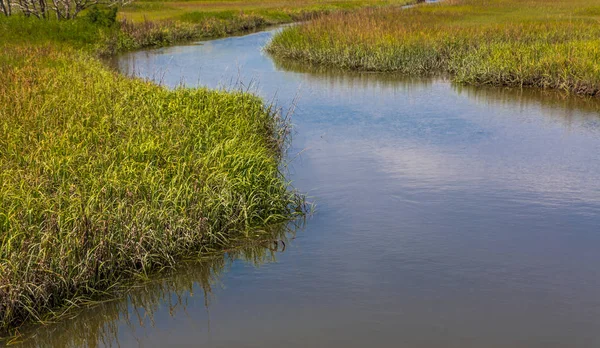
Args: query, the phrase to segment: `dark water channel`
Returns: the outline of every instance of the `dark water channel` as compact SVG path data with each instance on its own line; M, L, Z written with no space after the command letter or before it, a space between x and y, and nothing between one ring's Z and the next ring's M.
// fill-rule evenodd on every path
M462 87L437 79L409 79L387 75L314 70L277 62L260 50L274 33L270 31L198 44L126 54L117 61L121 72L151 78L168 85L227 87L242 85L287 109L296 100L290 180L317 204L317 211L293 240L288 240L286 252L273 252L259 245L208 263L189 265L168 278L141 287L124 300L97 306L70 320L36 330L29 344L52 345L85 345L231 347L600 347L600 110L594 102L544 92Z

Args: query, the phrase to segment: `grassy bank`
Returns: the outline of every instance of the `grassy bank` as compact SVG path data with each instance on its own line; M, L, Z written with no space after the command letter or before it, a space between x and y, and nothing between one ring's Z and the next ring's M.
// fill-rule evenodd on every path
M347 12L360 8L374 8L407 3L411 0L253 0L247 1L237 0L215 1L211 0L189 1L159 1L145 0L132 3L122 8L119 14L121 35L108 43L109 51L146 47L169 45L178 42L219 37L256 30L270 26L308 20L324 15L339 12Z
M334 14L311 22L306 25L288 28L274 38L267 50L278 57L304 61L314 64L338 66L347 69L395 72L414 75L450 74L456 82L505 86L526 86L557 89L583 95L597 96L600 92L600 0L449 0L439 4L433 4L405 10L394 8L370 9Z
M105 68L92 53L104 35L118 29L93 26L81 21L58 22L2 18L0 22L0 135L0 337L26 322L43 321L61 314L63 310L109 294L136 279L146 279L150 274L173 266L182 258L220 249L267 226L284 222L302 212L303 198L288 190L288 184L279 169L288 128L279 115L255 96L245 93L189 89L170 90L144 81L128 79Z
M95 55L108 56L125 51L143 48L166 46L194 40L214 38L249 32L270 26L307 20L331 13L344 12L367 7L373 8L408 3L412 0L332 0L328 1L314 0L282 0L252 1L229 0L216 2L211 0L191 1L160 1L144 0L131 3L120 9L118 16L111 21L104 18L101 24L90 22L86 10L75 20L66 21L27 19L21 16L9 18L0 17L0 31L5 42L35 44L51 41L61 44L66 42L70 47L84 48L92 51Z
M101 25L91 22L85 15L70 21L47 20L41 20L19 16L5 18L0 16L0 32L5 43L29 45L37 45L51 42L56 45L82 49L95 56L110 56L121 52L138 49L165 46L205 38L211 38L249 31L268 25L262 19L248 16L227 20L216 19L207 17L205 21L194 23L179 21L159 21L147 20L140 22L135 22L125 19L120 20L116 18L108 25Z
M216 1L212 0L166 1L142 0L130 4L122 8L119 15L120 19L127 19L135 22L163 20L197 23L207 19L230 20L237 21L244 16L259 17L268 22L277 23L290 22L311 17L317 14L329 13L340 11L353 10L364 7L373 7L404 4L406 0L232 0Z

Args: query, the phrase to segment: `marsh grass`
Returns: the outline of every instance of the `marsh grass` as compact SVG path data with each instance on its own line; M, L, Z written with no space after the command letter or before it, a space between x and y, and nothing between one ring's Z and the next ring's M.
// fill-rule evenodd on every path
M108 36L102 41L104 45L99 52L102 55L110 55L117 52L150 47L159 47L196 40L222 37L230 35L254 31L272 25L282 23L278 21L270 21L261 16L253 15L240 15L229 18L223 18L201 15L195 17L194 13L190 13L187 20L168 20L158 21L146 20L139 22L135 22L125 19L120 21L117 35Z
M195 40L216 38L250 32L271 26L294 22L305 21L338 12L345 12L364 7L377 7L407 3L411 0L364 0L332 1L328 2L287 0L283 3L275 1L257 2L244 2L228 0L223 2L205 1L174 2L170 1L138 1L120 9L119 18L114 25L104 26L91 22L87 12L74 20L62 21L52 19L40 20L16 15L8 18L0 15L0 34L5 42L16 43L39 44L50 42L93 51L95 55L110 56L120 52L144 48L161 47Z
M158 21L148 20L136 22L125 19L120 20L111 26L101 26L91 22L84 17L68 21L48 20L41 20L19 16L5 18L0 16L0 34L4 43L28 45L43 45L51 42L56 45L86 50L97 56L110 56L120 52L144 48L168 46L173 44L195 40L220 37L238 33L247 32L277 23L266 22L262 17L242 15L229 19L221 19L208 16L193 22L189 21L173 20Z
M213 18L229 20L241 16L259 16L268 22L289 22L297 18L305 18L310 15L352 10L367 7L398 5L405 4L407 0L246 0L242 1L234 0L213 1L209 0L174 1L154 1L140 0L123 7L120 12L120 18L130 20L134 22L141 22L146 20L157 21L169 20L176 21L198 21L198 19Z
M455 0L433 5L426 5L404 10L397 8L366 9L322 17L305 25L288 28L274 37L267 50L277 57L303 61L318 65L327 65L356 70L395 72L412 75L450 74L456 82L487 85L552 88L583 95L597 96L600 92L600 17L597 11L600 1L530 0L526 1L508 0Z
M101 26L90 22L85 16L67 21L62 21L52 19L42 20L20 16L6 17L0 15L0 36L3 43L31 45L41 45L51 42L56 45L86 50L97 56L106 57L122 52L145 48L161 47L203 39L210 39L251 32L270 26L297 21L306 21L328 12L299 12L292 15L284 14L278 18L277 14L267 16L263 13L247 14L231 11L226 13L214 12L189 12L177 19L159 20L154 20L149 17L136 21L125 18L119 20L112 26Z
M201 0L197 1L137 1L122 8L119 16L121 30L119 34L108 37L102 53L111 54L115 52L140 48L171 45L175 43L201 39L214 38L253 31L271 26L309 20L334 13L351 11L359 8L403 5L417 0L332 0L326 1L304 0L277 0L243 1L229 0L216 2Z
M176 270L169 270L149 280L123 287L121 298L93 302L83 307L66 312L60 321L50 323L43 328L33 324L23 328L19 335L11 337L7 343L19 343L24 347L50 346L55 347L82 347L97 342L107 346L118 345L121 327L124 323L133 333L137 327L153 327L155 315L168 308L169 315L174 317L187 310L188 302L197 296L198 288L202 290L206 309L210 307L213 289L221 286L221 275L229 270L233 263L239 260L258 268L267 263L275 262L277 254L284 251L289 236L293 236L298 228L302 228L302 220L297 220L298 224L275 226L267 231L262 231L242 240L234 241L224 251L206 254L199 259L183 261L178 265Z
M42 322L61 314L65 308L81 305L105 296L128 282L147 278L155 272L174 267L180 259L224 248L234 240L246 238L267 226L280 224L303 213L304 198L288 189L289 185L279 168L289 129L278 113L255 96L247 93L178 88L172 91L145 81L126 78L108 70L86 52L48 43L37 45L0 44L0 204L0 331L11 331L27 321Z

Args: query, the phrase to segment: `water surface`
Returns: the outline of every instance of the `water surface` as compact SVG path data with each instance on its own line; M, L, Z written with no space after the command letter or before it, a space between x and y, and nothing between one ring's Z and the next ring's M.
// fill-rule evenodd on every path
M38 329L30 342L70 345L249 347L589 347L600 346L600 116L595 102L541 92L453 86L449 81L438 79L408 79L397 76L338 72L277 62L260 50L274 33L270 31L245 36L122 55L117 64L122 72L150 78L172 87L179 85L249 89L287 109L295 104L293 145L290 151L290 179L317 204L317 212L282 252L272 252L263 247L228 259L184 267L180 272L133 292L127 299L99 306L59 325Z

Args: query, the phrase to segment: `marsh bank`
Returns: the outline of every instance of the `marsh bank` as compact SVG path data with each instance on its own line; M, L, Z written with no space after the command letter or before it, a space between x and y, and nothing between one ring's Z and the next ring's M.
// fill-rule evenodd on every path
M439 79L405 79L398 76L305 69L301 66L274 61L261 50L274 33L268 32L123 55L118 64L122 73L153 78L173 87L179 84L232 87L239 83L285 108L296 103L289 178L300 191L308 192L319 208L304 230L287 242L283 253L264 248L238 259L236 253L206 282L206 266L187 268L152 287L146 287L121 302L101 306L59 326L42 327L33 334L42 342L78 345L76 337L92 345L200 345L216 347L243 346L341 347L388 346L433 347L588 347L600 344L600 277L597 273L600 217L600 119L596 102L537 91L460 87Z

